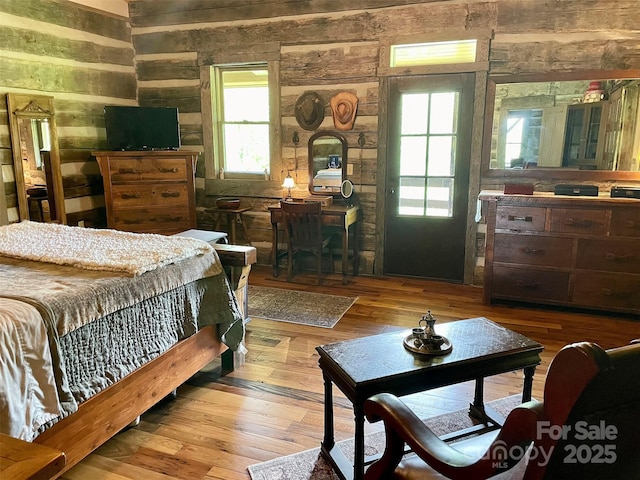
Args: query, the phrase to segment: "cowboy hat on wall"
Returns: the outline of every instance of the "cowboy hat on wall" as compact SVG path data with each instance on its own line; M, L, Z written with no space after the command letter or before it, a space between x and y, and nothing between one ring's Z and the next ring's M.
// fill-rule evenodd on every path
M301 128L311 131L316 129L322 122L324 118L324 103L320 97L316 92L307 91L300 96L296 102L294 109L296 119Z
M358 105L358 98L355 94L348 92L338 92L330 101L335 128L342 131L349 130L353 128Z

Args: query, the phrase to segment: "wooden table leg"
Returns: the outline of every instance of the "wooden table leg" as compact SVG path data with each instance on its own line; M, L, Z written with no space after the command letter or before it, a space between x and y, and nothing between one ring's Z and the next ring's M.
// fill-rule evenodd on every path
M523 386L522 403L527 402L531 400L532 395L532 391L533 377L535 372L536 366L524 367L524 381Z
M325 375L323 375L324 379L324 438L322 443L323 447L329 450L335 445L334 432L333 404L332 389L332 381Z
M342 234L342 283L346 285L348 282L348 268L349 260L348 256L349 240L349 228L350 227L346 226Z
M276 277L279 275L278 256L278 230L277 223L272 223L272 256L273 276Z
M354 419L355 423L354 446L354 480L362 480L364 476L365 450L364 452L364 424L365 420L364 411L364 407L363 403L358 405L354 405Z
M251 243L248 232L247 228L244 221L243 214L239 212L238 217L239 221L241 225L243 231L244 237L246 244L251 245Z
M227 215L227 221L231 224L230 227L230 239L232 244L237 244L236 241L236 228L237 214L233 214L231 215Z

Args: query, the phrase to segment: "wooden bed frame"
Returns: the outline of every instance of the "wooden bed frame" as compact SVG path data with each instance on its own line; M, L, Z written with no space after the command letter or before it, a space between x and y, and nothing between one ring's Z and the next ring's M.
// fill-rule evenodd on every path
M221 343L214 328L210 326L201 330L196 334L181 341L161 355L81 404L76 412L65 418L38 436L33 442L64 452L66 459L66 464L60 474L72 467L104 443L177 388L206 365L227 351L227 346Z
M131 423L216 358L221 357L223 374L233 370L233 352L219 340L215 327L209 326L179 342L161 355L81 404L77 411L55 424L37 437L32 444L4 436L0 436L0 478L11 472L25 472L20 476L11 475L14 480L56 478L71 468ZM247 317L246 302L247 279L252 264L256 262L256 251L254 247L227 245L221 246L213 245L219 252L223 249L220 259L225 268L240 269L240 274L230 275L233 291L239 299L244 319ZM66 462L60 461L60 457L44 468L37 461L37 444L64 454Z

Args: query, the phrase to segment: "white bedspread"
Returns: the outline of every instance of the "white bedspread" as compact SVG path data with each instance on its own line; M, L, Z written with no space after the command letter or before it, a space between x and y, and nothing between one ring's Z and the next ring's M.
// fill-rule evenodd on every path
M0 423L3 433L31 442L37 435L38 429L43 425L60 416L62 412L55 381L50 350L45 325L37 309L29 304L16 300L0 297Z
M105 229L94 229L39 222L24 221L0 227L0 254L15 258L73 266L82 269L120 272L133 276L195 256L210 253L213 249L208 243L194 238L153 234L141 234Z

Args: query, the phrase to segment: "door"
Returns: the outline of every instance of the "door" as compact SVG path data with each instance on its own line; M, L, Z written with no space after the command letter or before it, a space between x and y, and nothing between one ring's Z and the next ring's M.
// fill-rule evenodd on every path
M384 274L414 276L454 282L463 282L469 177L471 127L472 123L474 75L469 74L392 78L389 82L389 123L386 192Z

